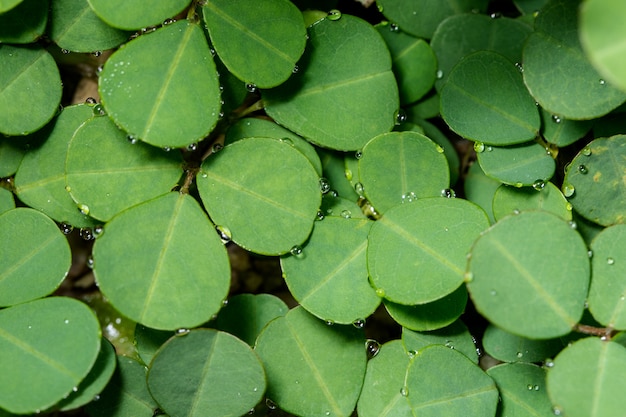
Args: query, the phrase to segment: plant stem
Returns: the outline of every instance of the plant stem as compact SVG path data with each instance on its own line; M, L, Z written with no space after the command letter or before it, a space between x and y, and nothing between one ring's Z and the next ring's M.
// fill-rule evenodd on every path
M610 340L614 333L614 331L611 327L605 328L596 327L582 324L578 323L573 329L574 331L585 334L603 337L607 340Z

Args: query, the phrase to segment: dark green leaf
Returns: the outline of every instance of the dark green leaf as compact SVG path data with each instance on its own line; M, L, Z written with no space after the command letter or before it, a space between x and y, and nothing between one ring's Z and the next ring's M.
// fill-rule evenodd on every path
M444 328L427 332L418 332L412 331L406 328L402 328L402 340L406 350L412 356L414 356L426 347L433 345L441 345L459 351L473 362L478 364L478 353L473 338L462 321L458 320Z
M501 329L493 325L489 325L484 334L482 341L485 352L494 358L501 361L508 362L542 362L548 358L552 358L557 353L564 347L561 339L535 340L529 339L512 334Z
M501 182L485 175L480 166L480 164L475 162L470 167L464 183L464 190L466 198L480 207L487 213L491 223L495 223L492 207L493 195L494 197L496 190L500 187Z
M21 138L14 138L18 140L4 137L0 139L0 177L9 177L15 173L21 162L23 157L27 152L27 146L23 146Z
M135 327L134 337L137 352L144 364L149 365L156 351L170 338L176 334L172 331L157 330L142 325L138 323ZM182 331L184 334L185 330Z
M549 399L547 393L545 381L545 370L534 365L516 363L514 364L504 364L493 367L487 370L487 374L495 380L502 399L500 406L499 416L508 416L531 417L557 415L553 410Z
M9 190L0 187L0 214L12 209L15 208L15 202L14 200L13 195Z
M522 211L535 210L541 210L550 212L568 221L572 221L572 206L565 198L558 188L550 182L544 182L539 180L530 187L524 187L520 188L503 185L498 188L493 198L493 210L496 221L508 215L517 214Z
M546 141L560 147L564 147L572 144L585 135L590 129L593 124L589 121L570 120L557 116L553 115L543 109L540 112L542 123L541 134Z
M4 43L22 44L35 42L44 33L48 19L48 1L34 0L24 0L16 7L5 13L0 12L0 41Z
M24 0L0 0L0 13L3 13L8 11L15 7L23 1Z
M110 25L117 28L129 30L139 29L160 24L166 19L174 16L183 11L189 4L191 0L162 0L147 7L142 0L88 0L90 6L99 17Z

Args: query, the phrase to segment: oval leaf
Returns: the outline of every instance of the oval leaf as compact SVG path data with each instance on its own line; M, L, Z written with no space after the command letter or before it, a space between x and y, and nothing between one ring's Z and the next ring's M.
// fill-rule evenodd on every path
M545 371L537 366L529 364L504 364L492 367L487 370L487 374L495 380L502 399L500 406L500 415L505 416L543 416L558 415L553 412L552 405L548 397L545 382Z
M427 347L433 345L439 345L456 350L464 355L474 363L478 363L479 358L478 353L473 336L470 334L468 329L461 320L457 320L448 326L434 331L422 332L412 331L406 328L402 328L402 340L406 350L410 356L415 356L422 350Z
M147 7L142 0L88 0L90 6L99 17L110 25L117 28L129 30L138 29L161 24L166 19L176 15L181 12L190 4L190 0L162 0Z
M551 358L564 347L564 343L559 339L535 340L529 339L512 334L490 324L485 331L482 341L485 350L489 355L498 360L506 362L542 362L549 358Z
M497 189L492 203L495 220L499 220L508 215L517 214L522 211L535 210L541 210L550 212L568 221L572 221L572 205L568 203L564 196L556 186L550 182L545 182L539 180L533 184L533 187L523 187L521 188L502 185Z
M16 7L5 13L0 12L0 41L4 43L23 44L34 42L44 34L48 20L48 1L32 0L24 0Z

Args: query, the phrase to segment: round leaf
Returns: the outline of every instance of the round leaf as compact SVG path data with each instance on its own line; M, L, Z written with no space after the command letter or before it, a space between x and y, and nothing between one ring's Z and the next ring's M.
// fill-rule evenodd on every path
M491 223L495 223L492 207L493 196L501 184L501 182L487 176L482 170L479 163L473 163L469 168L464 184L464 190L466 198L480 207L487 213Z
M589 264L586 245L580 236L568 223L554 215L543 211L531 211L504 218L479 237L472 249L467 272L468 289L476 307L490 322L512 333L530 338L542 339L558 337L567 334L582 316L589 280ZM551 248L551 256L547 256L545 248Z
M199 192L203 202L215 224L230 229L234 243L254 252L269 255L275 255L287 253L295 246L303 243L311 232L321 201L319 178L314 168L306 157L292 146L284 142L268 138L248 138L227 146L213 157L206 159L202 166L202 170L197 179Z
M37 130L47 123L56 114L61 99L62 87L59 71L53 58L45 49L37 47L17 47L9 45L0 45L0 133L7 135L25 135Z
M255 0L245 0L234 2L227 0L212 0L205 3L203 14L213 46L228 70L240 79L261 88L270 88L279 85L289 78L296 67L296 63L304 51L306 40L306 30L302 14L294 4L287 0L264 0L261 4Z
M20 4L23 0L0 0L0 13L3 13L9 11L13 8Z
M277 122L317 145L338 150L360 150L372 137L391 130L395 122L394 115L399 106L397 85L391 69L391 61L387 47L377 30L361 19L346 14L337 19L324 19L309 28L309 43L298 66L300 70L287 81L274 89L263 91L262 95L267 113Z
M501 146L522 143L534 139L540 127L540 116L534 101L523 83L522 76L513 63L500 54L488 51L480 51L464 57L451 71L441 91L441 115L453 131L468 139Z
M348 324L364 319L373 313L380 303L380 299L369 283L366 259L368 233L372 225L371 220L334 217L329 216L322 221L316 222L311 237L303 248L302 254L280 258L284 278L292 295L307 311L324 320L342 324Z
M142 0L88 0L90 6L99 17L111 26L122 29L132 30L160 24L166 19L176 15L183 11L189 4L191 0L161 0L147 7Z
M170 193L122 212L105 225L103 234L97 239L93 249L94 272L101 291L115 308L127 317L139 323L158 329L172 329L197 326L207 321L219 310L228 291L230 279L230 268L226 252L214 228L196 201L187 194Z
M373 284L384 297L394 302L407 305L422 304L437 300L453 292L462 282L467 253L475 239L489 226L488 220L483 210L466 200L436 197L423 199L394 207L372 226L369 237L369 243L367 255L368 267Z
M545 382L545 371L537 366L529 364L517 364L504 364L492 367L487 370L487 374L495 380L502 399L500 411L500 415L505 416L548 416L553 415L552 405L548 397Z
M578 35L578 12L580 1L562 0L552 0L543 8L535 20L535 31L529 36L524 48L523 58L524 66L524 80L534 99L546 110L556 115L571 119L590 119L606 114L624 102L626 94L612 86L594 69L583 52ZM558 67L560 71L553 71Z
M623 384L623 376L626 371L626 348L614 342L605 342L595 338L585 338L574 343L562 351L554 360L554 367L547 373L547 383L549 395L558 412L571 417L614 417L621 416L626 405L626 400L622 394Z
M149 365L157 350L170 338L176 334L171 331L158 330L149 328L140 324L136 324L134 334L136 350L143 363Z
M592 125L591 121L580 120L570 120L557 116L551 114L543 109L541 109L540 113L542 121L541 135L546 141L559 147L564 147L572 144L585 135L590 129Z
M328 325L312 316L300 307L296 307L285 315L270 322L260 334L255 349L261 359L266 371L268 382L267 396L282 409L293 414L302 415L350 416L358 400L365 374L366 362L363 333L352 326Z
M626 185L623 180L626 173L626 135L620 135L612 137L596 139L584 148L571 162L566 170L563 185L563 192L578 213L587 219L604 226L626 222L626 211L623 203L626 199Z
M0 375L0 406L10 412L20 414L37 413L50 407L77 388L94 364L100 348L101 337L99 323L91 309L84 304L74 299L61 297L50 297L10 307L0 311L0 349L3 353L0 357L0 367L3 371Z
M76 130L67 150L66 167L66 187L81 212L103 221L107 221L122 210L167 193L175 186L181 175L181 163L179 155L166 153L159 149L140 143L132 144L128 141L124 132L119 129L106 117L96 117L86 122Z
M520 188L502 185L497 189L493 199L493 210L496 221L508 215L517 214L521 211L536 210L542 210L550 212L568 221L572 220L572 208L558 188L550 182L545 183L541 180L535 183L533 187L526 187Z
M412 331L406 328L402 328L402 340L406 350L409 354L413 356L417 354L426 347L433 345L439 345L456 350L462 353L474 363L478 363L478 354L473 337L469 332L467 327L459 319L447 327L433 331L425 332L418 332Z
M0 41L4 43L22 44L34 42L43 35L45 30L48 19L48 1L34 0L26 0L21 2L18 6L5 13L0 12Z
M33 300L50 294L58 287L66 276L71 265L71 254L69 245L65 237L54 223L45 215L29 208L18 208L0 214L0 245L3 249L0 259L0 306L8 306Z
M9 137L0 138L0 177L9 177L15 174L23 158L31 144L29 143L25 143L19 139L16 141Z
M484 334L482 341L484 349L489 355L498 360L506 362L540 362L552 357L563 348L563 344L560 339L538 340L527 339L507 332L493 325L489 325Z
M259 402L265 390L265 376L263 368L258 358L248 345L228 333L207 329L199 329L182 336L173 338L160 348L153 360L148 373L147 380L150 392L162 409L171 416L215 417L243 415ZM178 387L187 388L182 391Z
M165 147L182 147L197 142L209 134L220 116L220 92L217 72L204 33L199 26L184 20L163 27L150 34L141 36L125 45L124 49L118 49L106 62L99 78L99 92L103 103L112 119L132 136L156 146ZM116 4L107 0L106 5ZM147 8L141 5L142 12ZM122 10L121 6L113 6Z
M415 121L418 127L422 128L425 135L442 148L444 149L444 155L447 160L450 172L450 184L455 185L457 182L459 177L460 163L459 156L454 146L448 138L436 126L425 120L413 118L409 119Z

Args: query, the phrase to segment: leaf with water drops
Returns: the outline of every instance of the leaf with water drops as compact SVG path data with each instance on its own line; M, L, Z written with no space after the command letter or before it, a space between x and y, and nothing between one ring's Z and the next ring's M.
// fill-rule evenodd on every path
M265 391L266 381L263 367L258 357L248 345L230 334L212 329L198 329L179 337L172 338L159 349L151 363L147 378L149 390L164 412L170 415L183 415L193 417L220 417L228 415L243 415L261 400ZM187 387L182 391L177 387Z
M95 220L80 211L66 190L65 173L65 165L68 147L68 140L83 123L93 116L93 107L83 104L66 107L63 111L55 120L54 124L37 132L35 136L41 136L44 141L42 145L28 151L25 155L15 177L15 191L20 200L32 207L41 211L58 222L63 222L78 227L95 227Z
M65 168L66 189L74 200L77 211L103 221L108 221L116 214L130 207L169 192L177 183L182 173L180 155L176 153L167 153L162 150L140 143L133 144L127 140L127 134L116 127L112 121L106 117L96 117L87 121L76 130L68 146Z
M117 356L117 364L116 369L107 387L90 403L86 407L91 417L153 417L158 406L148 390L146 379L146 367L134 359L124 356Z
M453 292L462 283L467 253L474 241L482 231L489 227L489 222L483 210L467 200L439 197L419 199L413 202L397 206L388 211L371 227L367 256L368 268L374 287L385 293L384 297L394 302L407 305L423 304L437 300Z
M554 415L552 405L547 393L545 381L545 371L537 365L516 363L514 364L503 364L492 367L487 370L487 374L494 379L498 388L500 394L501 400L499 407L499 415L504 416L549 416Z
M32 47L28 48L9 45L0 45L0 133L7 135L25 135L39 129L52 119L58 110L62 92L62 84L58 68L52 56L44 49L40 47Z
M564 346L563 342L559 339L536 340L530 339L512 334L493 325L489 325L486 329L482 341L486 353L498 360L506 362L541 362L556 355Z
M15 174L24 156L28 152L31 145L30 141L25 143L24 139L19 139L16 141L9 137L2 137L0 140L0 178L9 177Z
M499 53L514 63L518 63L518 69L521 68L523 44L528 35L532 32L532 28L521 21L505 17L497 18L491 18L483 14L470 14L466 13L452 16L444 20L437 28L432 38L431 45L437 57L439 75L435 85L439 91L445 83L452 68L465 56L477 51L491 51Z
M564 147L570 145L575 142L586 134L592 126L592 122L585 120L569 120L559 116L550 113L541 108L540 113L542 121L541 135L546 141L559 147Z
M346 166L346 160L351 155L341 152L319 148L315 148L318 154L322 165L323 176L328 179L331 189L337 192L339 196L354 201L358 198L358 196L351 181L358 175L358 170L356 173Z
M626 348L616 343L604 341L591 337L577 341L563 350L554 360L554 365L547 374L547 383L548 393L556 411L570 417L614 417L621 416L626 406L626 399L623 395L623 376L626 372Z
M393 340L381 346L376 356L369 360L362 391L357 406L358 416L363 417L377 417L383 415L399 417L412 417L411 409L406 396L402 395L401 389L404 385L406 373L410 358L400 340Z
M99 92L106 110L115 123L137 139L159 147L184 147L199 141L209 134L220 117L220 92L217 71L205 36L199 25L184 20L173 23L127 43L123 49L118 49L105 63L99 78Z
M354 151L362 148L368 140L377 135L391 130L395 123L394 116L399 106L398 89L391 67L391 61L388 49L376 29L361 19L347 15L339 15L339 19L324 19L309 28L309 41L303 57L298 65L299 71L286 82L274 89L261 91L267 113L279 123L317 145L337 150Z
M12 209L15 208L15 201L13 197L13 194L8 190L4 188L0 187L0 214Z
M555 161L548 153L543 146L535 142L529 142L527 143L504 147L499 147L487 145L479 147L477 153L478 161L485 174L505 184L512 185L517 187L526 186L532 186L537 180L544 181L548 181L554 174L556 167Z
M203 6L203 14L212 44L229 71L243 81L261 88L271 88L281 84L291 76L297 63L305 48L306 38L306 30L302 14L294 4L287 0L264 0L261 4L254 0L246 0L235 2L228 0L210 0Z
M392 57L392 67L398 83L401 104L407 104L415 102L427 93L434 84L437 68L437 60L429 44L425 41L399 30L395 24L385 23L376 26L386 43Z
M349 417L357 402L362 386L366 368L366 352L363 331L352 326L328 325L308 313L301 307L295 307L284 316L271 321L259 335L255 348L265 368L268 382L267 396L282 409L292 414Z
M535 210L541 210L550 212L568 221L572 221L572 208L558 188L553 183L537 180L532 187L525 187L519 188L506 185L502 185L497 189L493 199L493 210L496 221L508 215L518 214L522 211Z
M149 365L156 351L170 338L174 336L175 332L168 330L159 330L150 328L140 324L136 324L134 334L134 342L136 347L137 353L144 364ZM176 333L184 333L189 329L180 328L182 329L177 329Z
M550 213L541 211L529 211L502 219L478 238L472 249L468 263L466 279L469 292L476 307L490 322L509 332L530 338L543 339L553 338L567 334L582 316L590 275L586 244L569 223ZM546 248L550 248L552 254L547 257Z
M591 64L582 49L578 34L578 11L581 0L550 0L535 19L535 30L529 37L524 49L523 57L524 67L524 80L534 99L546 110L556 115L571 119L590 119L604 115L623 103L626 98L626 94L605 81ZM559 72L553 69L559 67Z
M406 328L402 328L402 341L407 352L413 356L418 353L427 346L436 345L441 345L458 351L462 353L474 363L478 363L479 358L476 346L473 338L468 329L462 321L458 320L443 328L437 330L420 332L412 331Z
M4 43L23 44L34 42L44 34L48 20L48 1L34 0L26 0L21 2L18 6L5 13L0 12L0 41Z
M605 229L596 236L592 242L590 248L592 252L592 278L588 300L589 310L597 321L601 324L617 330L626 330L626 225L618 224Z
M575 211L587 219L604 226L626 222L626 208L623 203L626 199L626 185L624 181L626 174L626 135L619 135L608 138L600 138L595 140L582 149L571 162L566 170L563 182L563 192L573 206Z
M470 140L482 142L486 144L503 146L527 142L535 137L540 127L540 117L535 103L523 83L522 75L512 62L502 55L489 51L479 51L463 58L451 71L441 91L441 115L453 131Z
M366 206L361 207L356 201L345 198L334 196L332 191L323 197L321 207L316 220L322 220L326 217L335 217L344 218L363 219L367 218L367 210L363 210Z
M227 145L241 139L253 137L268 137L280 140L291 145L304 154L315 168L318 175L322 176L322 165L314 147L308 142L297 135L281 126L266 119L258 118L244 118L229 126L226 134L224 144Z
M442 2L435 0L379 0L377 3L385 17L405 31L415 36L430 39L438 26L443 21L448 17L456 14L472 12L473 11L481 12L486 10L488 1L484 0L455 0Z
M0 374L0 407L12 413L27 414L39 412L52 406L74 390L87 375L97 357L101 341L100 327L96 316L88 306L74 299L62 297L50 297L13 306L0 311L0 367L4 370Z
M442 191L449 188L449 171L446 158L443 154L443 149L425 136L415 132L407 132L391 132L377 136L368 142L363 149L358 163L359 179L363 189L363 193L376 209L383 214L393 207L403 204L408 204L420 198L441 196Z
M493 196L502 183L486 175L481 168L479 163L475 162L470 166L464 182L464 190L466 198L483 209L489 217L491 224L495 223L492 206Z
M228 292L230 277L230 268L226 251L213 226L197 202L188 194L170 193L122 212L106 224L102 235L97 239L93 249L94 271L100 290L114 307L128 318L152 328L167 330L195 327L209 320L222 306L222 302Z
M321 203L321 194L318 175L308 159L299 151L288 143L269 138L249 138L228 145L213 157L204 160L201 172L197 177L198 189L203 202L215 224L228 228L232 234L232 240L239 245L251 251L262 254L273 255L288 253L294 246L302 244L310 234Z
M134 30L157 25L174 16L181 12L190 4L191 0L162 0L147 7L142 0L88 0L90 6L99 17L108 24L114 27L127 30Z
M227 304L219 313L215 323L215 327L220 330L227 332L237 337L252 346L254 346L257 337L262 330L269 322L278 317L284 316L288 310L287 305L279 298L271 294L239 294L229 299Z
M71 257L70 248L65 237L53 221L43 214L33 209L27 208L16 208L0 214L0 247L2 247L2 257L0 257L0 306L10 306L43 297L55 291L67 275L71 264Z
M288 255L281 258L281 264L285 280L293 297L308 311L321 319L341 324L350 324L371 315L380 303L380 298L369 284L366 257L368 241L368 234L373 222L369 220L328 216L323 220L315 223L313 232L299 256Z
M418 126L422 128L424 132L423 134L444 149L444 155L446 158L448 163L450 174L450 184L452 185L456 184L459 178L460 162L458 153L448 137L444 135L438 127L426 120L412 116L408 116L408 120L415 122Z
M429 331L439 329L447 326L459 318L465 309L467 300L467 292L465 286L463 285L450 294L438 300L429 303L409 306L395 303L388 300L383 300L386 309L390 316L400 325L411 330L420 331Z
M452 416L461 415L468 417L491 417L495 416L498 400L498 391L494 382L483 370L461 353L453 349L439 345L427 346L412 358L407 371L404 389L414 415L429 417L448 415Z
M127 41L130 33L111 27L98 17L91 8L88 2L83 0L52 0L51 18L48 29L49 36L58 46L68 51L77 52L93 52L111 49Z

